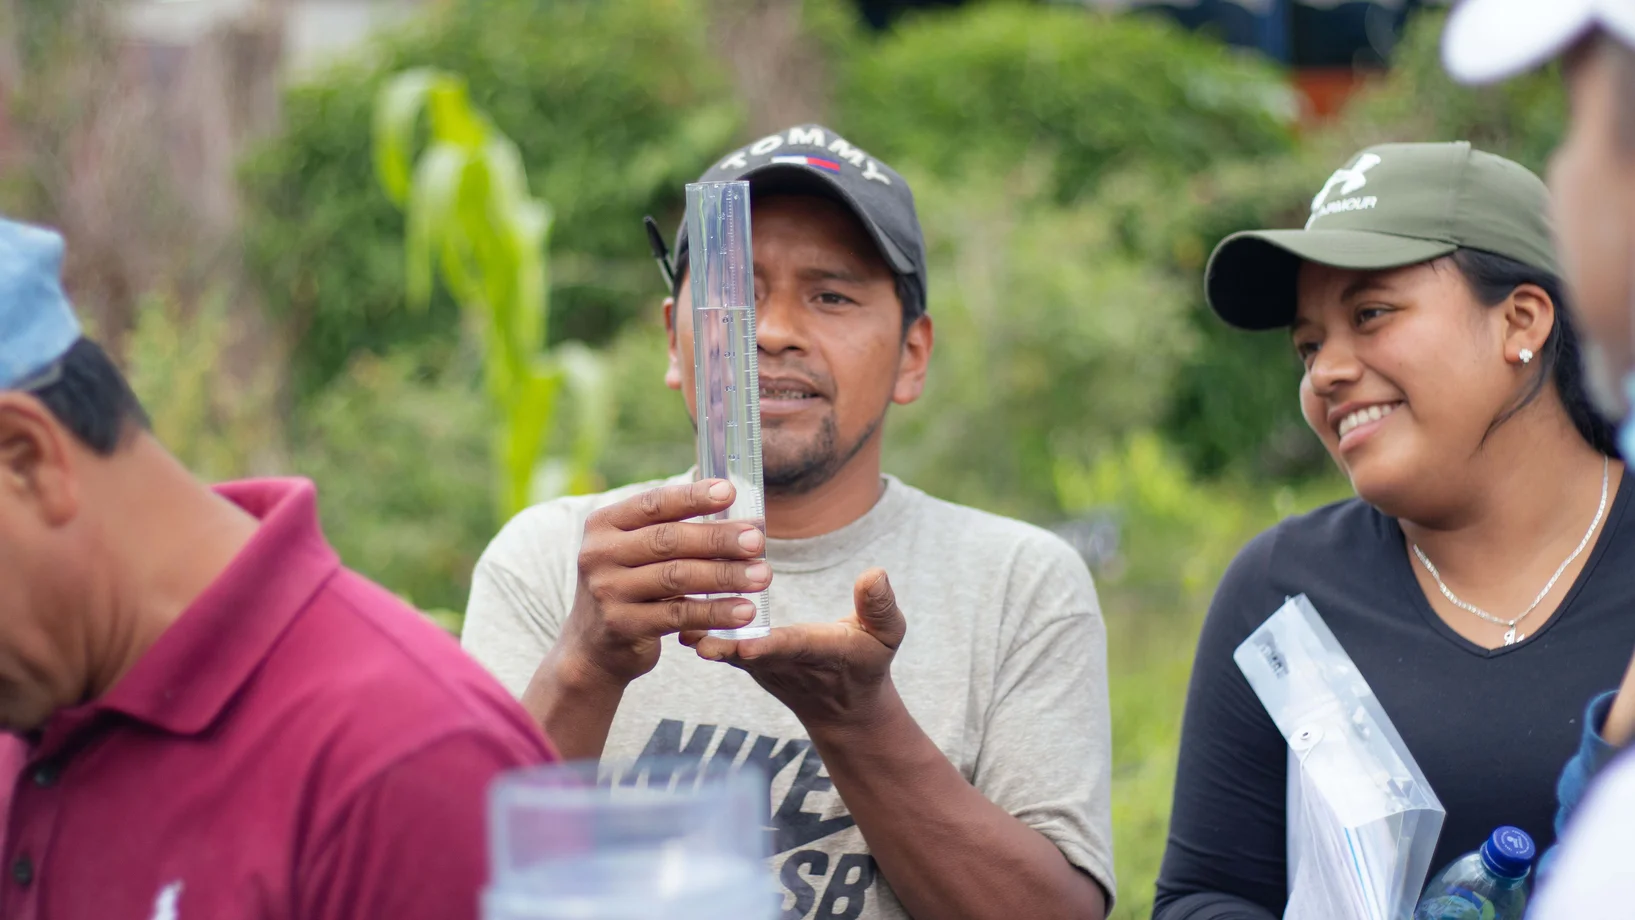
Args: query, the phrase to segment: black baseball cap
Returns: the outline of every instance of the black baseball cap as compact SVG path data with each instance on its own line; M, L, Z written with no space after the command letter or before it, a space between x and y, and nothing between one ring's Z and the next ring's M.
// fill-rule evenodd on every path
M726 155L703 173L698 182L748 180L752 196L775 194L811 195L835 200L856 214L894 274L909 279L918 303L903 305L914 315L925 311L927 283L925 245L910 186L900 174L824 125L804 124L771 134ZM676 288L684 274L688 255L685 218L677 232L674 256Z
M1250 331L1291 326L1296 314L1296 281L1301 263L1308 261L1343 269L1382 270L1427 262L1466 247L1500 255L1559 277L1561 273L1555 253L1545 185L1536 175L1517 163L1457 142L1384 144L1361 150L1327 180L1311 202L1311 215L1303 229L1257 230L1231 234L1216 247L1206 268L1206 295L1212 309L1229 324Z

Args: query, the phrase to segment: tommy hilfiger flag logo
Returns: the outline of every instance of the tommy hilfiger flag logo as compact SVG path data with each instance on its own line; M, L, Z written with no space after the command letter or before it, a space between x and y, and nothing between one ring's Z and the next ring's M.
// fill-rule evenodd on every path
M823 169L830 172L839 173L841 168L839 163L833 160L810 156L800 155L779 155L771 157L770 162L779 164L802 165Z

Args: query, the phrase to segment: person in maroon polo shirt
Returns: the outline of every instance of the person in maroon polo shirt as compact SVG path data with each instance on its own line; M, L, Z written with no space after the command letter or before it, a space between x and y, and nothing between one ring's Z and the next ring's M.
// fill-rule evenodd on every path
M83 337L58 282L62 240L48 231L0 220L0 730L0 916L12 920L444 920L475 917L485 869L484 800L489 782L501 771L554 759L548 744L518 704L453 642L394 596L342 566L319 530L313 485L303 480L248 481L209 488L194 478L152 437L135 396L101 349Z

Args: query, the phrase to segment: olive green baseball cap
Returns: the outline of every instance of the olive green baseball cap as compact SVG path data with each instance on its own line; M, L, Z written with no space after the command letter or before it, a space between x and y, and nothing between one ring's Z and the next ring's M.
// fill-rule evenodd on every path
M1303 229L1245 231L1229 236L1216 247L1206 268L1206 295L1211 308L1229 324L1251 331L1290 326L1296 314L1296 280L1301 263L1307 261L1344 269L1381 270L1423 263L1466 248L1496 253L1559 277L1545 184L1522 165L1458 142L1387 144L1365 148L1329 177L1312 200L1310 216Z

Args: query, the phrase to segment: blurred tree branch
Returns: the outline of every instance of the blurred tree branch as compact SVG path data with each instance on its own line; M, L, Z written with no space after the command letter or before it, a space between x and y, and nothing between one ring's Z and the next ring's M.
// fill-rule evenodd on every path
M807 19L816 0L707 0L713 50L722 55L731 70L748 114L748 129L756 136L768 134L793 124L826 121L829 101L829 62L824 48L810 33Z
M190 302L215 283L237 288L237 198L233 169L245 142L268 132L277 121L278 73L287 0L263 0L244 18L217 23L201 36L165 40L128 34L120 17L124 6L107 0L0 0L0 19L10 40L0 43L0 122L9 126L0 149L0 205L13 214L58 226L70 241L66 278L79 306L116 354L122 353L125 336L134 325L136 305L146 291L168 287Z
M131 19L131 5L110 0L0 0L0 209L11 216L56 226L69 241L64 280L87 324L118 359L123 360L144 302L159 293L186 319L211 297L231 304L233 339L222 344L225 359L216 370L236 386L283 366L284 347L243 278L236 167L245 144L270 132L277 123L280 73L288 0L263 0L239 16L206 20L203 31L163 30ZM261 453L245 462L260 470L276 465L276 457Z

